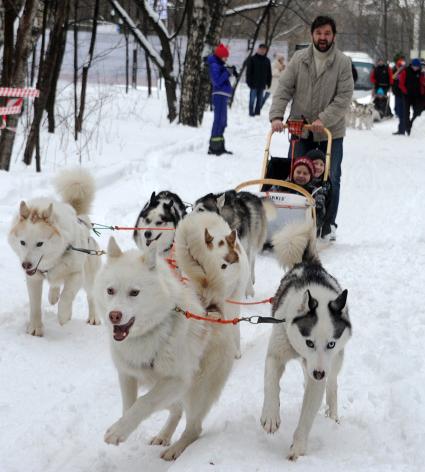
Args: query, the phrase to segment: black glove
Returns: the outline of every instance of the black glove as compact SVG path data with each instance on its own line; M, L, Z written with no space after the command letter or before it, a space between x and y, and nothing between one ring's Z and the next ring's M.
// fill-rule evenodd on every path
M231 75L232 75L236 78L240 77L239 76L239 74L237 70L236 66L232 65L233 66L226 66L226 67Z

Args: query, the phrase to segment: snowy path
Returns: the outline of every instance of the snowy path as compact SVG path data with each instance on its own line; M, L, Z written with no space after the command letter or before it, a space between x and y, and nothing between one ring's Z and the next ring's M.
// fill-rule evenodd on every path
M424 170L423 141L425 121L422 117L410 139L391 135L395 122L380 123L371 132L350 130L345 143L342 192L337 243L322 252L323 263L348 290L354 335L347 348L346 361L340 379L340 425L325 418L322 409L313 427L307 456L292 464L285 459L298 418L302 395L302 371L296 362L290 365L281 383L281 429L273 436L266 436L259 424L262 399L264 361L270 327L242 326L243 356L237 363L220 400L208 416L202 437L174 463L166 463L159 459L160 448L146 445L166 416L158 413L141 425L126 443L117 448L103 444L104 431L120 414L120 395L103 328L84 324L86 306L82 293L77 298L73 320L62 328L44 299L45 338L37 339L24 334L28 305L25 283L17 261L6 242L8 223L20 200L52 192L50 181L55 169L74 160L72 143L68 144L69 154L60 153L62 144L51 137L42 176L17 167L10 174L0 173L0 242L2 278L0 285L0 382L0 471L8 472L140 471L148 472L177 471L279 471L287 469L303 471L327 471L420 472L425 461L425 408L423 348L425 316L422 299L425 261ZM97 147L91 148L89 166L95 173L98 189L92 220L112 224L133 224L141 206L154 190L170 189L177 192L188 202L208 192L222 190L259 175L267 126L266 116L250 120L246 115L246 102L240 98L229 117L228 147L236 152L233 157L210 158L204 155L212 116L207 114L203 128L193 129L164 125L164 103L136 99L132 117L117 105L97 136ZM271 296L278 285L282 273L271 256L258 257L256 299ZM132 247L131 234L117 234L124 247ZM105 246L109 234L104 234L99 242ZM249 309L246 313L258 313L259 309Z

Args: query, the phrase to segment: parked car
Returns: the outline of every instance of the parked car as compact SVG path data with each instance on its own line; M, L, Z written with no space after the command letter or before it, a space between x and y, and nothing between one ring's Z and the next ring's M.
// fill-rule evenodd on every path
M370 81L370 75L372 70L374 66L374 62L372 58L366 53L360 52L356 52L344 51L344 54L350 57L357 71L358 77L353 89L358 90L365 90L367 91L372 89L373 85Z

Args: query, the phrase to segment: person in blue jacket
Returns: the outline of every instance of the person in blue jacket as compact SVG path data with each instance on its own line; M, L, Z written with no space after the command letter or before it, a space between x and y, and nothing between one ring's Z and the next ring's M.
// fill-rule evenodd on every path
M223 44L219 44L214 50L213 54L207 57L207 61L212 88L212 102L214 114L214 118L210 141L209 145L208 154L220 155L225 153L232 154L232 152L225 150L224 131L227 125L227 105L229 97L231 97L233 89L229 79L231 75L237 75L236 69L233 65L232 67L226 66L226 62L229 56L229 49Z

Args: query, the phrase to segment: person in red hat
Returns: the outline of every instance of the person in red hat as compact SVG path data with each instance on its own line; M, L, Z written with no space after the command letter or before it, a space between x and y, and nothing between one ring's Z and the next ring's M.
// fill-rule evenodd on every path
M314 176L315 169L312 161L307 157L300 157L294 161L292 171L292 177L291 181L296 184L305 187L311 182Z
M235 67L226 67L226 62L229 57L229 50L224 44L220 44L214 49L214 53L207 57L207 61L209 70L209 74L212 86L212 102L214 114L214 118L209 146L208 154L220 155L225 153L233 154L225 148L224 131L227 125L227 105L229 97L231 97L233 90L230 80L231 75L238 76Z

